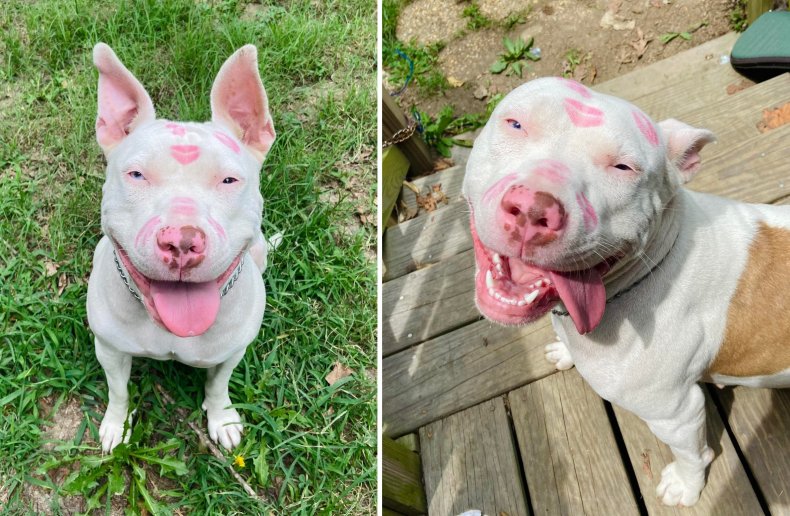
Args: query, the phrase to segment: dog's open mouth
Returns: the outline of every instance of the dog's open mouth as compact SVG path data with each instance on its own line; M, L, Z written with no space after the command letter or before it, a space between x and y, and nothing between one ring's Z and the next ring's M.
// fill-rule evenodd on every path
M233 260L228 268L216 279L204 282L166 281L152 279L145 276L134 266L124 249L116 244L117 253L141 295L143 304L154 321L161 325L172 333L180 337L198 336L206 332L215 322L220 307L221 289L238 265L242 257L241 253Z
M606 302L606 292L602 278L610 269L612 263L610 259L586 270L563 272L543 269L513 257L503 256L484 246L478 237L472 217L471 227L477 267L475 284L477 305L483 315L498 323L512 325L529 323L544 315L559 301L563 302L579 333L584 335L595 329L602 319Z

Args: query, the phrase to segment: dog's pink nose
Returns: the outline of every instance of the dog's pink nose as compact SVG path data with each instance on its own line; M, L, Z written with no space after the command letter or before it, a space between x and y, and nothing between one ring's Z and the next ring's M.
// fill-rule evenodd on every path
M565 226L566 213L563 204L550 193L542 191L533 191L522 185L517 184L510 187L505 193L500 203L498 216L499 220L511 241L522 245L537 246L546 245L560 236Z
M199 266L205 257L206 239L204 231L193 226L184 226L178 227L166 226L157 232L157 248L160 258L172 269L189 269Z

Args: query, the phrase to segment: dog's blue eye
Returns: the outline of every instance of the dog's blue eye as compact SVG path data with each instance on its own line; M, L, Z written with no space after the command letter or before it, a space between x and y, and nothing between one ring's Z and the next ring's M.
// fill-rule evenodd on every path
M227 177L223 180L223 184L230 184L234 183L238 181L236 178L231 177Z
M143 174L139 171L133 170L135 171L131 171L127 174L135 180L144 180L145 178Z
M508 119L506 120L509 125L515 129L520 130L521 128L521 124L516 120L512 119Z

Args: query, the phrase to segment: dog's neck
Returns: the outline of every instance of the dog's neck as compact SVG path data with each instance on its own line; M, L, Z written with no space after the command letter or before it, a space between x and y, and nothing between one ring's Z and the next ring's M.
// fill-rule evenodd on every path
M656 221L650 228L650 235L643 249L630 255L617 263L613 269L606 277L605 282L608 300L626 291L636 287L638 283L657 271L663 264L666 258L672 251L677 241L681 226L681 217L680 213L683 209L683 198L682 191L678 191L668 202L657 216Z

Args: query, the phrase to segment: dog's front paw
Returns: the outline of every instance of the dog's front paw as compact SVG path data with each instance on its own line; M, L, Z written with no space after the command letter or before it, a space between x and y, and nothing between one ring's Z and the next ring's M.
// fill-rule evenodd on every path
M127 418L128 426L126 433L124 435L124 417L115 415L108 410L102 420L99 430L99 435L103 453L109 453L122 442L127 443L131 434L132 419L133 414L129 413Z
M214 442L219 442L226 450L231 450L240 443L243 429L240 417L238 413L235 409L214 409L210 407L204 402L203 409L207 411L208 429L209 435Z
M545 354L547 361L554 364L557 370L566 370L571 368L574 364L566 345L561 340L556 342L552 343L545 346Z
M701 491L705 483L704 474L705 470L704 466L696 472L692 473L683 473L677 462L672 462L664 468L662 472L661 481L656 490L657 495L664 505L690 507L697 503L699 499ZM703 454L704 459L712 458L712 450L709 455ZM708 447L707 451L711 451Z

